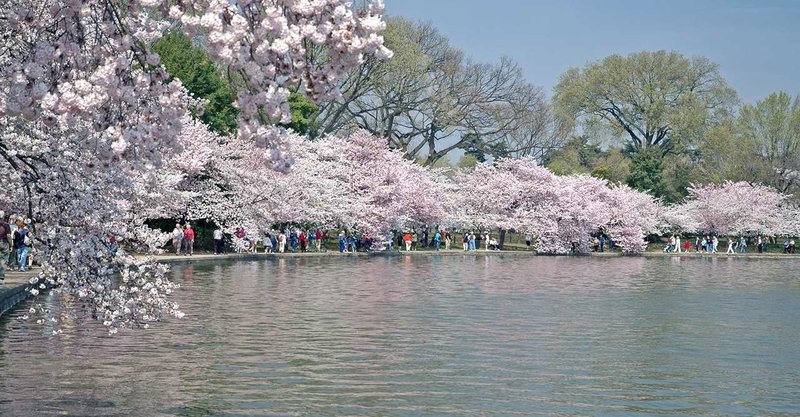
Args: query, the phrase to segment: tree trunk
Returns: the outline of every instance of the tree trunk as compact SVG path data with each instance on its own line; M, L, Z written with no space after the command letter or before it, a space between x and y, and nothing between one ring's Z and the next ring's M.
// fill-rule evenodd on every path
M499 232L498 246L501 251L504 247L504 243L506 236L506 229L500 229Z

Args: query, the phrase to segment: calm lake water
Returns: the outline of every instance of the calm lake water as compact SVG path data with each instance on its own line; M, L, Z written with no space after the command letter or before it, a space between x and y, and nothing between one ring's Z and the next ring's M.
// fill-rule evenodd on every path
M63 325L63 336L53 337L49 326L15 319L27 311L23 308L0 322L0 416L76 415L99 416L522 416L643 415L732 416L800 416L800 260L679 258L455 257L315 258L176 266L172 273L182 287L176 296L187 318L161 323L148 330L126 331L110 337L92 320L80 317Z

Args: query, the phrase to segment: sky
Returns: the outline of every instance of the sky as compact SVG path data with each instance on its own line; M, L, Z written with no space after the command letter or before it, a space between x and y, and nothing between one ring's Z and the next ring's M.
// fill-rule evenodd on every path
M476 61L495 62L502 56L509 56L520 64L530 82L541 87L550 95L561 74L571 67L579 67L612 54L626 54L646 50L675 50L687 56L705 56L719 65L722 74L743 102L754 103L773 92L784 91L793 96L800 95L800 0L726 0L564 0L558 1L516 0L385 0L387 14L422 21L430 21L456 46Z

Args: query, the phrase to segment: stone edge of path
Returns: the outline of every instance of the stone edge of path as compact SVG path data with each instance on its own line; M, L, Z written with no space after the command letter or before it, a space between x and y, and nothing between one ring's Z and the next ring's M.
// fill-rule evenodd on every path
M487 251L481 250L465 252L460 250L442 251L407 251L341 253L332 251L326 252L291 253L244 253L240 254L234 253L218 255L201 253L193 256L175 255L158 255L153 258L162 263L175 264L214 261L259 260L276 259L292 259L330 257L348 258L353 257L392 257L409 256L422 257L445 256L479 256L522 257L550 257L554 256L616 258L620 257L673 258L684 258L769 259L800 259L800 256L776 253L768 254L749 253L743 254L732 254L718 253L714 254L702 253L675 253L647 252L639 254L627 254L619 252L614 252L579 254L540 254L530 251L507 250L503 251Z
M21 302L31 297L29 290L34 284L30 284L30 279L37 276L38 272L34 273L22 273L11 276L6 273L5 282L0 288L0 318L12 310ZM39 284L38 280L35 285ZM13 283L7 281L14 281Z
M421 257L444 256L496 256L507 257L568 256L613 258L626 256L654 258L658 257L683 258L779 259L800 259L800 256L794 256L790 254L765 254L751 253L730 255L722 253L713 254L699 253L673 253L651 252L629 255L618 252L556 255L540 254L530 251L489 251L481 250L465 252L461 250L450 250L448 251L411 251L373 252L341 253L333 251L323 252L271 254L261 253L227 254L217 255L201 253L194 256L162 255L157 255L153 258L160 262L171 264L177 264L218 261L247 261L273 259L291 259L329 257L388 257L411 256ZM28 280L36 274L27 274L20 277L25 279L23 283L18 282L14 284L7 283L0 287L0 318L9 312L21 302L31 297L28 291L31 285Z

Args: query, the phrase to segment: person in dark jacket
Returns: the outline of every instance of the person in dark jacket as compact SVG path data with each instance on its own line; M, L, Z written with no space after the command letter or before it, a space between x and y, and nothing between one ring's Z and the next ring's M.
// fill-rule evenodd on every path
M13 245L16 252L18 267L20 272L24 272L26 269L31 242L29 234L29 230L21 217L16 220L17 229L13 235Z

